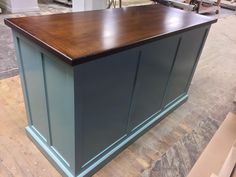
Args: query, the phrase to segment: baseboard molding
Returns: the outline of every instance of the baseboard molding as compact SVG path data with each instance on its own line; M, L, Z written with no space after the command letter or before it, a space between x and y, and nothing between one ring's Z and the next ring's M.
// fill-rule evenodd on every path
M74 177L74 176L62 162L61 160L56 154L51 147L46 144L39 136L37 132L35 132L33 128L29 126L27 126L26 129L26 133L27 135L31 140L38 148L40 151L52 164L59 172L62 175L66 177Z
M114 157L117 155L129 145L136 140L146 132L178 107L184 103L188 98L188 95L183 95L177 99L161 112L156 115L154 115L146 122L132 133L123 138L118 142L116 143L106 150L98 157L92 161L82 168L80 173L79 175L75 175L70 172L68 168L57 155L49 145L41 139L37 132L31 127L29 126L26 127L26 132L29 138L30 138L43 154L55 167L61 174L62 175L66 177L87 177L92 175L98 170L104 166L107 163Z

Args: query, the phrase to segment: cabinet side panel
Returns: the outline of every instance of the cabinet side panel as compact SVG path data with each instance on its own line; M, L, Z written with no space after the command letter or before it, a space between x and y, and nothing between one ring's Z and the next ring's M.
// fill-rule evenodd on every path
M44 55L43 59L43 63L45 75L46 90L49 118L50 131L51 137L51 145L54 151L58 154L60 158L62 158L67 165L74 169L75 150L74 149L74 105L74 88L73 71L72 67L53 58L46 55Z
M181 37L181 41L175 61L172 71L168 86L166 93L164 104L166 106L180 96L184 94L186 94L187 90L188 84L190 81L196 65L198 61L206 36L207 36L208 28L204 27L203 28L199 28L194 30L183 33L182 33Z
M45 89L43 73L42 62L42 55L40 51L25 41L20 39L21 38L17 38L17 44L19 52L19 56L18 60L20 60L21 66L21 73L23 76L23 82L25 89L24 93L28 103L27 105L28 109L28 116L30 116L31 124L32 128L34 128L37 132L45 141L49 142L48 121L46 104Z
M162 103L167 83L171 69L172 64L175 56L179 41L179 36L168 38L167 39L159 40L155 42L144 45L141 49L141 57L140 61L139 68L135 90L133 105L133 111L131 115L130 128L132 129L139 125L153 115L161 110Z
M132 93L139 55L139 51L135 49L130 50L106 57L87 63L80 65L76 68L76 88L75 92L77 92L76 101L77 105L76 107L78 115L76 115L77 126L75 126L81 130L77 133L80 140L78 143L80 152L78 158L80 161L80 166L85 164L111 145L126 135L126 131L128 122L128 116Z

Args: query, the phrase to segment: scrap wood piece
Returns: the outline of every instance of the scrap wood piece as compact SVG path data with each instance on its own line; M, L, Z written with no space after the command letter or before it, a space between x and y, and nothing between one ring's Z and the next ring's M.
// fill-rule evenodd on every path
M235 167L236 161L236 141L235 141L226 159L224 164L223 165L222 169L220 171L219 176L222 177L231 177L231 175L233 172Z

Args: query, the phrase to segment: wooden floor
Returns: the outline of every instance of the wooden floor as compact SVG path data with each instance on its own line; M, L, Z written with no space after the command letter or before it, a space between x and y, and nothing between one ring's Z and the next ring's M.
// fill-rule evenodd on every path
M22 93L19 78L18 76L0 81L0 115L1 119L0 124L0 177L33 177L31 176L39 177L55 177L60 176L57 172L37 149L31 141L26 136L24 128L27 124L26 119L26 114L24 110L24 106ZM137 176L142 173L142 171L150 166L151 162L159 159L161 154L164 152L185 133L191 131L191 130L186 123L184 124L173 119L166 119L159 124L128 148L125 150L116 158L104 168L94 175L96 177L132 177ZM178 125L178 127L174 128L170 125Z
M144 177L149 176L149 169L156 160L180 139L194 128L197 122L206 117L209 117L221 122L229 111L236 112L235 104L233 102L236 91L236 25L236 16L231 16L220 20L217 24L213 26L199 64L189 92L190 96L188 102L175 111L122 152L113 160L93 176L95 177ZM27 137L23 128L27 125L22 93L19 78L18 76L0 80L0 177L61 177L54 168Z

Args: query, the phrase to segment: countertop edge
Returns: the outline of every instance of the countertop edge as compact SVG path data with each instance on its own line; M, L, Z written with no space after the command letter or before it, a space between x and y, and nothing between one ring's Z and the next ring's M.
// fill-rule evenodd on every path
M124 50L135 47L157 40L163 39L163 38L172 36L176 34L203 26L208 25L210 25L217 22L219 20L216 18L210 18L213 19L206 22L195 25L188 26L184 28L180 29L176 31L165 33L161 35L154 36L137 41L129 43L125 45L109 49L109 50L104 51L95 53L91 53L91 54L86 56L82 56L78 58L72 58L59 51L46 43L37 38L18 26L14 24L7 18L8 19L4 19L4 23L9 27L16 31L25 37L32 40L36 43L41 47L50 52L51 52L65 62L70 65L73 66L85 63L94 60L96 60L96 58L104 57Z
M27 38L27 39L31 39L32 40L41 47L48 51L53 53L54 55L58 57L62 60L70 65L73 65L73 59L68 56L64 54L58 50L52 47L46 43L32 35L23 29L18 26L14 24L7 18L8 19L4 19L4 21L5 25L6 25L19 33L20 34Z

